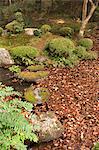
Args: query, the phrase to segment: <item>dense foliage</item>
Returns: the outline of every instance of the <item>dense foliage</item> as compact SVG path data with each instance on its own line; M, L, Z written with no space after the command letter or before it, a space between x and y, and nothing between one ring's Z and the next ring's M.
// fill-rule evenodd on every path
M65 36L71 37L72 36L74 32L72 28L68 27L62 27L60 30L60 35Z
M22 63L28 64L32 64L32 60L36 57L40 55L39 50L30 46L20 46L12 48L11 53L11 54L13 57L15 59L21 62Z
M60 66L69 65L67 66L73 67L73 66L78 64L80 60L85 60L92 59L90 60L97 59L97 53L94 52L89 50L88 48L92 48L93 44L93 41L91 39L84 39L84 43L82 38L79 42L78 41L79 45L84 45L82 46L76 46L75 47L76 43L74 45L74 42L72 40L64 38L55 38L57 39L53 39L48 42L45 48L45 52L46 50L48 55L49 56L53 59L57 61ZM86 41L88 40L88 42Z
M12 148L16 149L17 150L24 150L28 149L26 147L28 146L24 145L24 141L27 139L31 141L37 142L38 140L37 136L33 133L33 127L31 123L30 123L28 119L26 119L22 112L23 109L27 113L31 111L33 106L29 103L21 101L20 96L21 96L20 93L13 91L15 90L11 87L7 87L3 85L0 82L0 149L5 150L9 150Z
M5 27L9 32L16 33L22 32L24 27L24 20L21 12L16 12L15 15L15 20L14 20L6 25Z
M78 43L78 45L82 46L86 48L88 50L93 48L93 41L91 39L87 38L82 38L84 39L80 39Z

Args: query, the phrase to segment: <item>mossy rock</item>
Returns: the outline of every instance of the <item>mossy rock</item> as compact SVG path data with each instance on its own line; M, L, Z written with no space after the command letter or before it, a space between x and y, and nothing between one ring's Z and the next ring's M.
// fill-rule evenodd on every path
M48 76L49 72L48 71L44 71L32 72L27 71L23 71L18 74L18 78L28 82L36 82L36 81Z
M35 71L33 72L40 71L44 70L44 65L34 65L36 66L32 65L30 66L29 66L26 68L30 71Z
M47 88L44 88L40 87L42 88L38 88L34 89L33 87L31 87L27 89L26 90L24 93L24 97L26 101L36 104L42 104L42 103L47 101L49 98L49 92Z

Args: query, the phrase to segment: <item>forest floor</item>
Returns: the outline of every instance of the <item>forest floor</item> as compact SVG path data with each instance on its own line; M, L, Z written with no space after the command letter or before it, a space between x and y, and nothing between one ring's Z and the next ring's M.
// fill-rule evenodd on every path
M48 107L49 111L54 111L59 119L63 125L65 130L61 138L52 142L40 144L39 146L33 146L32 150L89 150L92 148L93 144L99 140L99 98L98 100L99 80L98 73L99 67L98 60L93 60L95 61L81 61L81 63L77 66L73 68L69 69L70 68L61 69L57 68L47 69L51 71L50 72L49 76L45 80L38 82L40 83L36 86L39 87L47 87L49 90L51 94L48 104ZM97 30L98 31L91 36L90 36L93 40L95 44L93 50L98 51L99 49L99 31ZM47 111L45 105L42 106L36 107L35 106L35 111L37 114L43 111Z

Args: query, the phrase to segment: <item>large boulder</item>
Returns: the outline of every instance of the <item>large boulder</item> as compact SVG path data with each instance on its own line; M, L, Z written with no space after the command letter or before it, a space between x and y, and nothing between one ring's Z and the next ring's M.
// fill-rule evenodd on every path
M0 48L0 66L9 65L15 64L14 63L14 62L9 53L5 48Z
M38 126L39 128L38 135L40 143L41 142L47 142L51 141L55 139L57 139L62 136L62 134L64 130L63 126L59 120L57 118L54 112L50 111L48 112L44 113L46 112L40 113L42 114L38 116L36 115L32 118L32 122L34 126Z

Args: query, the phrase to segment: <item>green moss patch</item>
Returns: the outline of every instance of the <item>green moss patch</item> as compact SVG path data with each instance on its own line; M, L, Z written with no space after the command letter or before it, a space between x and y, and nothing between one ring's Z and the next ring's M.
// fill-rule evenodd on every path
M36 82L38 80L48 76L49 72L48 71L44 71L32 72L27 71L23 71L18 74L18 78L19 78L28 82Z
M34 65L36 66L32 65L30 66L29 66L26 68L30 71L40 71L44 70L44 65Z
M26 90L24 93L24 97L26 101L33 103L40 104L47 101L49 98L49 93L48 89L44 88L39 88L33 89L35 88L31 87L27 89Z

